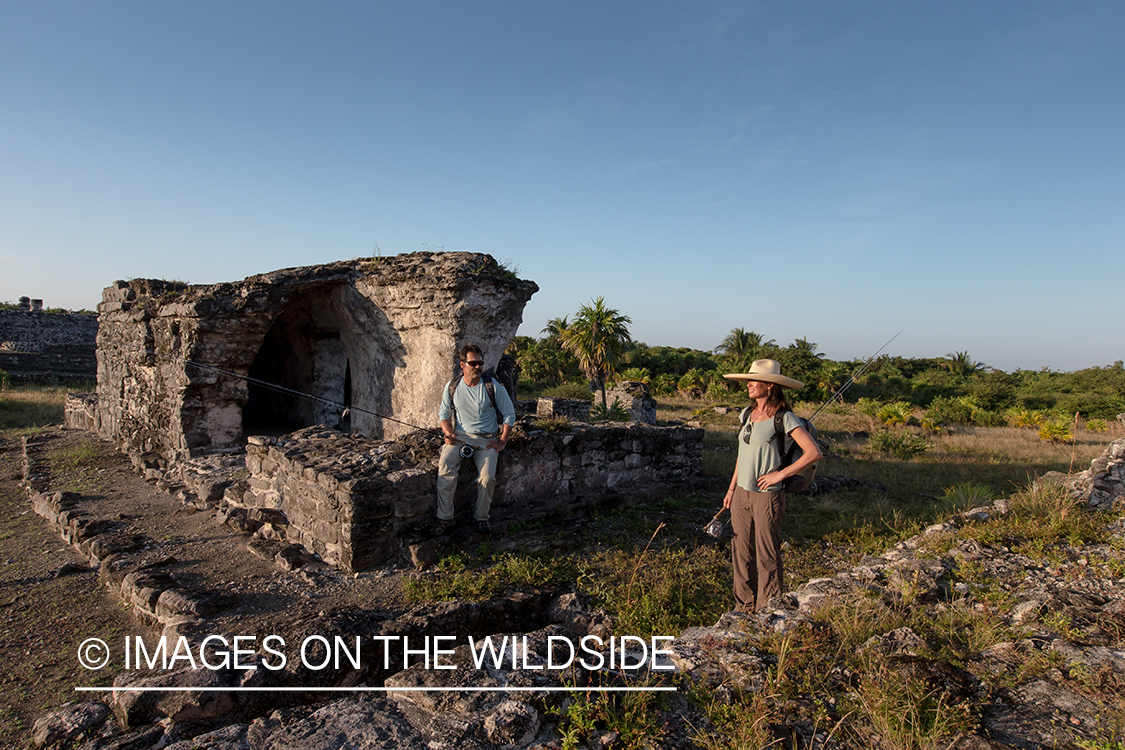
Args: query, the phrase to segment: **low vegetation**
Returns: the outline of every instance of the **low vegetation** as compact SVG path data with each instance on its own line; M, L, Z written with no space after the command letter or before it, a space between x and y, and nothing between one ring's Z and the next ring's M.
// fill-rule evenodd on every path
M37 382L16 384L0 372L0 429L15 429L34 428L60 424L63 420L63 403L68 392L93 390L93 383L72 383L54 384Z
M954 352L944 357L908 358L885 355L873 360L843 395L849 402L866 402L868 413L889 427L897 425L955 425L989 427L1012 426L1038 429L1046 422L1084 422L1092 432L1125 411L1125 366L1122 362L1070 372L1019 370L1008 373L974 361L967 352ZM805 383L805 388L793 394L799 400L823 404L866 364L863 360L832 361L819 352L817 344L801 337L785 347L753 331L734 329L714 351L648 345L631 340L627 330L618 330L612 356L596 372L583 369L569 341L588 328L588 306L583 306L573 323L566 317L550 320L541 339L518 335L507 351L517 358L521 373L520 387L522 395L562 395L548 390L571 385L579 386L578 397L589 398L589 381L631 380L645 382L659 398L684 398L712 404L745 405L746 395L740 384L723 379L723 373L746 371L754 359L771 358L780 361L784 373ZM604 311L629 321L612 308Z
M829 448L818 474L846 476L859 482L850 489L792 498L784 528L788 588L847 569L959 511L1004 499L1010 511L960 529L959 537L1049 561L1066 561L1070 547L1089 544L1123 545L1109 530L1118 517L1079 508L1061 489L1032 483L1043 472L1082 470L1125 430L1108 412L1125 410L1119 395L1100 391L1103 383L1119 383L1121 365L1079 373L956 373L935 360L919 370L916 361L887 360L856 388L857 401L832 405L815 422ZM940 619L920 615L906 590L895 602L860 594L832 600L818 609L815 623L783 634L761 633L742 646L770 664L766 685L757 691L715 690L686 682L680 687L702 718L694 742L704 748L791 746L780 732L795 713L813 717L819 747L945 748L980 724L973 697L916 676L888 673L885 663L858 648L872 636L907 626L923 637L929 656L971 671L974 655L998 643L1020 639L999 613L1011 604L1009 592L967 561L954 574L970 594L946 602ZM719 497L699 495L605 510L581 525L536 530L537 548L497 551L488 544L447 558L406 585L413 600L484 599L512 588L576 589L592 608L603 608L614 620L615 631L642 636L675 634L687 627L712 624L732 606L728 546L700 534L700 522L718 509ZM739 369L730 355L663 349L663 354L687 367L675 380L674 395L659 398L658 421L697 422L705 428L704 468L708 475L728 478L734 468L740 396L706 373ZM558 715L565 748L611 732L616 747L647 748L665 732L666 698L641 693L579 695ZM12 430L60 423L66 386L6 385L0 393L0 428ZM1124 687L1105 675L1066 671L1052 654L1029 650L991 679L1015 684L1056 672L1074 692L1119 697ZM620 358L666 392L674 373L659 363L658 348L632 348ZM816 357L815 345L803 342L807 365L826 375L808 397L836 388L855 363L832 363ZM1125 729L1108 721L1101 736L1083 739L1079 747L1123 748ZM590 399L588 385L557 378L541 390ZM921 552L942 555L956 542L949 534L927 535ZM1125 649L1125 623L1107 614L1101 629L1116 634L1115 649ZM1080 624L1054 613L1046 624L1061 634L1079 633ZM61 455L58 472L82 464L81 455ZM1121 555L1097 562L1125 577ZM567 420L541 420L540 429L569 430ZM779 354L759 341L748 355ZM811 416L817 401L798 403L798 414ZM515 527L508 536L522 539L526 530Z
M1109 532L1115 516L1081 509L1058 487L1031 483L1041 473L1084 469L1122 430L1119 424L1099 433L1079 426L1068 443L1041 442L1033 429L955 425L936 433L901 421L889 427L869 403L840 405L818 417L821 435L831 447L820 474L845 475L869 484L854 489L792 498L785 524L788 588L853 567L865 555L877 555L952 514L1004 499L1011 510L960 530L960 537L1046 559L1065 560L1072 545L1122 543ZM771 664L767 683L759 691L721 691L685 683L681 687L703 716L694 741L703 748L788 746L779 732L797 715L813 718L821 743L833 739L843 747L927 748L947 746L980 724L975 697L916 675L890 674L884 661L859 649L870 637L907 626L924 638L930 658L971 670L977 654L995 644L1026 637L1007 626L1001 609L1013 603L1004 587L967 562L954 575L971 593L946 603L938 620L914 605L908 586L894 602L859 594L829 602L818 609L816 627L802 627L783 636L762 633L742 647ZM591 604L615 616L615 631L640 635L675 634L688 627L711 624L731 608L729 548L702 535L690 518L707 518L718 506L718 497L698 496L637 505L597 515L583 528L560 530L546 547L565 551L492 553L488 548L444 562L407 590L418 600L493 595L508 586L573 587ZM662 735L661 698L581 694L562 718L563 746L572 747L608 732L616 733L616 747L641 748ZM734 469L737 410L722 412L683 397L659 401L658 420L699 420L706 428L704 459L707 473L727 477ZM1059 664L1031 651L996 678L1013 685L1058 671ZM1078 674L1064 677L1071 689L1112 696L1121 686ZM949 534L927 535L921 554L944 555L957 540ZM896 454L871 441L880 432L926 449ZM1125 624L1112 621L1104 627L1117 631L1117 648L1125 648ZM1061 632L1079 627L1062 621L1050 624ZM1107 742L1122 742L1120 731L1106 734Z

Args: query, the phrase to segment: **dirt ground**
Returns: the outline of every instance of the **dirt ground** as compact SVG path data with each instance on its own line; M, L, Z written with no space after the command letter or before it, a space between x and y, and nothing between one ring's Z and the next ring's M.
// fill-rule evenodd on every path
M85 431L56 428L35 432L36 451L48 473L50 489L81 493L83 510L96 517L121 521L125 530L150 540L139 554L146 563L176 558L161 568L173 574L178 586L235 596L238 605L214 617L207 625L216 633L245 634L285 633L287 628L322 613L352 609L381 610L393 616L407 607L402 591L402 568L352 576L326 567L309 567L289 573L247 551L249 537L219 523L214 511L196 511L142 479L110 444ZM23 747L35 718L44 711L66 702L91 700L91 694L74 691L75 686L108 686L123 666L121 654L112 651L128 635L152 636L160 631L142 624L52 528L32 510L22 480L20 432L0 431L0 728L1 746ZM80 643L92 636L108 642L113 657L106 668L94 672L81 667L77 658Z
M35 717L46 708L76 699L73 689L79 678L92 685L104 685L113 679L111 675L94 673L79 674L76 656L78 645L87 637L110 635L114 637L141 631L117 599L98 583L96 571L88 570L55 577L66 564L83 565L83 560L35 513L19 483L21 479L20 440L13 430L0 433L0 735L16 746L16 738L27 737Z

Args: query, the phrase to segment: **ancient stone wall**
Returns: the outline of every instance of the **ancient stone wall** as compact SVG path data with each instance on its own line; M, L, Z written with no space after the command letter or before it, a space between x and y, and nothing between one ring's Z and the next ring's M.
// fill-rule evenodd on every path
M288 519L287 538L346 570L360 570L400 556L414 533L428 525L434 517L436 441L418 433L393 442L363 439L315 426L281 438L251 437L247 450L248 483L227 491L228 502L250 508L280 509ZM549 517L571 517L575 511L605 500L661 496L696 487L702 479L702 430L683 427L665 428L634 424L611 426L576 424L567 432L551 433L532 429L510 444L502 454L492 509L493 522L540 520ZM472 460L464 460L457 504L458 513L471 515L476 493Z
M650 396L649 388L645 383L637 382L622 381L607 389L607 405L612 406L616 401L630 416L630 421L646 424L656 424L656 412L657 402Z
M1119 438L1108 445L1104 452L1092 461L1089 469L1075 474L1066 474L1059 472L1049 472L1042 477L1040 481L1065 485L1075 499L1090 507L1103 510L1110 510L1125 505L1125 438Z
M471 341L483 346L488 366L495 366L522 319L523 306L538 287L533 282L517 279L485 254L427 252L282 270L234 282L199 287L155 280L120 281L105 290L99 307L97 431L130 453L154 454L163 462L210 452L241 449L246 433L281 433L325 422L362 436L392 438L414 429L384 417L426 427L434 425L441 392L460 346Z
M550 419L563 417L577 421L588 421L592 405L588 400L548 397L539 397L536 403L536 414L540 417Z
M14 376L52 376L66 378L92 378L96 373L95 344L98 327L97 317L89 314L71 313L43 313L41 300L36 300L38 305L22 304L28 298L21 298L21 309L15 310L0 310L0 369Z

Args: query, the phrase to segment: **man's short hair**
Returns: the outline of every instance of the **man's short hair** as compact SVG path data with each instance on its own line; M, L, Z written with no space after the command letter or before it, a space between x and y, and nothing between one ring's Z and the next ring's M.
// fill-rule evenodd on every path
M474 344L467 344L460 349L460 360L465 361L469 353L475 353L483 359L483 352L480 347Z

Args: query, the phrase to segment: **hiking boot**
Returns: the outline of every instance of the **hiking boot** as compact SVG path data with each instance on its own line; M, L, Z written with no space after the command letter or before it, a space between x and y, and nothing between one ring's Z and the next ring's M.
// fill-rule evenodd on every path
M479 520L476 522L477 532L481 534L488 535L492 533L490 522L487 520Z
M432 530L432 534L435 536L444 536L454 525L453 519L445 520L439 518L435 520Z

